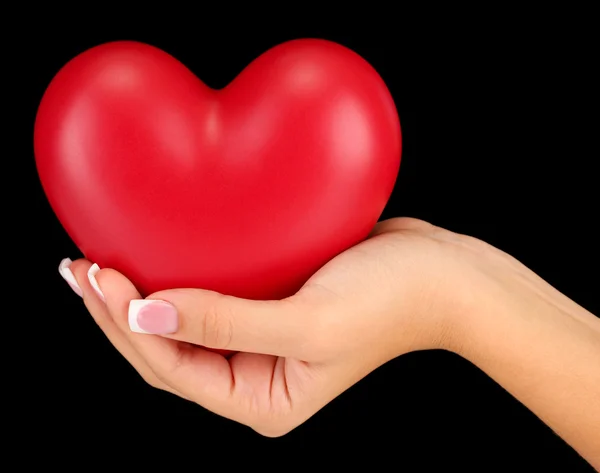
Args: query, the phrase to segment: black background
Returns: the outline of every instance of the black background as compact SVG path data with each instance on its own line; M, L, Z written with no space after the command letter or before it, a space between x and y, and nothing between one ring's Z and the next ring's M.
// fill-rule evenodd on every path
M27 346L24 371L15 382L23 407L16 412L21 422L14 435L21 445L36 445L47 464L77 460L76 452L86 452L82 465L101 458L131 460L149 458L198 468L225 467L238 460L269 469L294 467L299 458L335 459L334 465L366 459L365 466L381 461L403 471L427 471L435 465L486 472L490 465L509 465L512 471L578 471L587 464L545 425L479 370L457 356L443 352L414 353L392 361L356 385L290 434L278 439L263 438L247 428L211 414L201 408L146 386L103 336L81 302L57 274L59 260L81 256L60 225L46 201L35 171L32 135L36 109L47 85L59 69L79 52L107 41L129 39L151 43L178 58L210 86L223 87L256 56L282 41L308 36L334 40L360 53L382 75L394 97L403 126L404 152L397 186L382 217L411 216L481 238L515 256L564 293L598 315L597 281L585 272L599 262L593 214L597 200L582 179L593 171L585 155L554 146L563 131L559 123L546 130L530 96L535 87L528 74L521 48L506 37L476 38L459 30L438 36L402 32L410 29L410 20L375 31L335 22L326 27L248 28L222 25L206 30L206 18L198 28L167 28L141 20L127 24L103 23L75 28L70 20L31 33L21 44L20 109L25 112L26 141L19 150L18 198L21 227L30 231L18 233L29 284L18 283L28 306L19 319L28 321L18 340ZM556 116L556 121L568 122L569 116Z

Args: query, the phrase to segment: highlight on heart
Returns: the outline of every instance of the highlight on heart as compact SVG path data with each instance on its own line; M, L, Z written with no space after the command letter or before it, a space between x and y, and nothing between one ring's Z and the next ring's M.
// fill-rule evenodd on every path
M165 288L199 287L245 298L258 299L282 298L292 294L316 271L336 255L366 238L382 213L394 187L401 160L402 141L400 122L394 101L382 78L367 60L342 45L325 40L298 39L275 46L248 64L228 86L217 91L208 87L177 59L152 45L128 41L101 44L74 57L54 76L40 103L35 124L34 145L37 170L50 205L71 239L87 259L122 272L146 295Z

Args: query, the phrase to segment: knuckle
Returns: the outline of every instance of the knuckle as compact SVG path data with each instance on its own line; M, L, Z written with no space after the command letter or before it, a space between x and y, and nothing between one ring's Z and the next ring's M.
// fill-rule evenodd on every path
M144 374L141 375L141 376L144 382L154 389L163 389L163 385L155 376L151 376Z
M427 231L435 229L434 225L426 221L410 217L398 217L386 220L385 220L377 224L372 232L372 236L382 233L393 231Z
M218 298L215 302L208 307L204 313L203 328L203 345L209 348L221 349L225 349L229 348L233 337L233 315L230 310L225 307L221 302L223 298Z
M297 427L297 424L293 423L289 418L285 418L263 425L252 427L254 431L264 437L271 438L277 438L285 436Z

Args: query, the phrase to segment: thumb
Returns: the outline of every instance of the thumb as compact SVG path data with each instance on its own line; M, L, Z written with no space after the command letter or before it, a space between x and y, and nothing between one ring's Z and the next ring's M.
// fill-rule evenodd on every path
M314 318L314 314L303 308L295 297L277 301L257 301L238 298L200 289L175 289L155 293L145 299L131 301L129 307L129 325L134 332L156 334L172 339L186 342L218 350L226 350L265 354L288 357L298 357L310 339L309 334L310 319Z

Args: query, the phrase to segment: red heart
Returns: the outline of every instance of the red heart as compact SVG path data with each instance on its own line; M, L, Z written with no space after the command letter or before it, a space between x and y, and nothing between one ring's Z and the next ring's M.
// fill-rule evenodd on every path
M129 277L143 295L167 288L198 287L247 298L260 299L282 298L293 294L320 267L337 254L366 238L380 216L391 194L400 165L401 133L394 101L380 76L364 59L343 46L323 40L302 39L281 44L258 57L233 82L220 91L208 88L177 60L155 47L135 42L114 42L95 47L74 58L54 77L40 104L35 126L35 154L41 182L54 211L74 242L88 259L103 267L116 269Z

